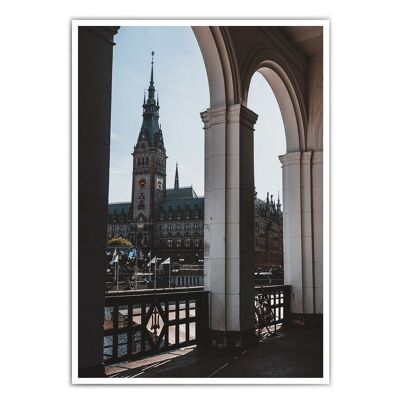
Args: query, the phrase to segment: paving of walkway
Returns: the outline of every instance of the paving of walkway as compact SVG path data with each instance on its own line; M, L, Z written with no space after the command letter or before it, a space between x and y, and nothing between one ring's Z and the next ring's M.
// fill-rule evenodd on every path
M135 361L121 364L117 366L111 366L106 368L107 377L146 378L203 378L207 377L230 378L235 377L262 378L318 378L323 376L323 340L322 327L293 327L289 329L280 330L278 336L268 338L257 346L246 350L240 349L219 349L199 350L194 347L181 349Z

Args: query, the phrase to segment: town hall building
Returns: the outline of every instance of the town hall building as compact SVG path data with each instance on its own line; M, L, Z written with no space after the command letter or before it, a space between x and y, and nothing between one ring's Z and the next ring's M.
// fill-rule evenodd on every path
M171 256L172 263L203 265L204 231L204 198L197 195L193 187L181 187L179 181L178 163L176 166L174 188L166 188L166 170L167 156L159 116L160 105L155 93L152 59L150 81L147 98L143 99L143 122L132 154L133 158L131 201L121 203L110 203L108 207L108 239L117 236L125 237L145 255L151 250L152 254L164 259ZM283 267L283 217L279 195L276 202L268 193L265 200L258 199L255 191L254 198L254 232L255 264L256 270L274 267Z

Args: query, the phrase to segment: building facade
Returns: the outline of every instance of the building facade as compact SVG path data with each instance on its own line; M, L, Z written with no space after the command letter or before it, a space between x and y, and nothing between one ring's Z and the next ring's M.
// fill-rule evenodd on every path
M204 231L204 197L198 197L193 187L180 187L178 165L176 165L174 188L166 189L166 171L167 155L163 139L163 134L159 120L160 103L155 94L153 63L152 59L148 95L143 102L143 120L133 152L132 185L131 202L110 203L108 209L108 224L107 233L108 239L117 236L127 238L145 254L150 251L156 256L164 259L170 257L173 263L184 265L203 265ZM256 270L274 267L283 267L283 217L279 195L276 203L272 195L263 200L257 198L255 191L254 202L254 232L255 266Z

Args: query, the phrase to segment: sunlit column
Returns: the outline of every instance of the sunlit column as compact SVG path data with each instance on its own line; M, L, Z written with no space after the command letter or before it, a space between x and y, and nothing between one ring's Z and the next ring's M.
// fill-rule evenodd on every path
M254 264L254 154L253 133L257 115L240 104L231 106L210 108L202 114L205 127L205 223L204 255L205 267L205 289L210 291L210 326L216 337L215 341L222 345L238 345L254 340L254 293L253 282Z
M291 285L291 313L304 313L303 302L303 270L302 247L301 202L301 152L291 152L279 157L282 165L283 179L283 227L284 279L286 285Z
M205 141L205 200L204 223L204 289L210 292L210 330L226 332L225 267L225 259L226 191L225 183L226 169L226 110L225 106L210 108L201 114L204 123Z

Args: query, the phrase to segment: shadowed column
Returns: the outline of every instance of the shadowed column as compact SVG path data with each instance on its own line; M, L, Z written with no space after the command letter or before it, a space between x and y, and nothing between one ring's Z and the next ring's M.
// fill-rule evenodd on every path
M113 39L119 28L113 27L79 27L78 36L78 160L79 175L78 182L78 201L79 205L78 228L79 233L78 244L79 259L78 260L78 377L104 376L103 353L103 336L105 273L106 258L105 254L106 244L108 193L110 138L111 96Z

